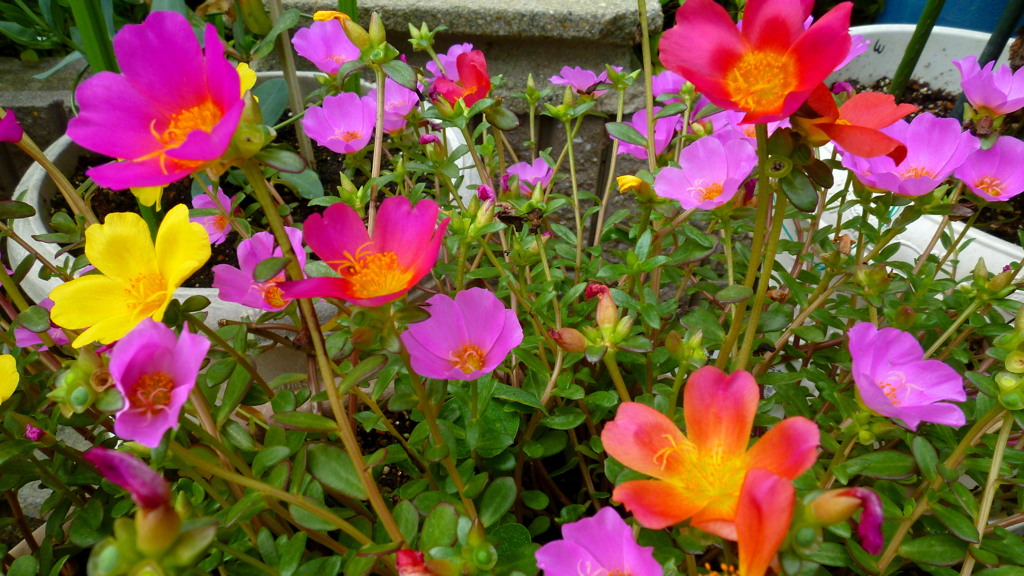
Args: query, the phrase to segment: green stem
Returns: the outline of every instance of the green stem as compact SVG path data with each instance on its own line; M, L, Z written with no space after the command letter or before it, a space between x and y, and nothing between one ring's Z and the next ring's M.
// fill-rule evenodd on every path
M294 117L298 117L305 113L304 99L299 83L293 50L288 30L282 30L276 40L276 48L280 59L283 76L288 88L288 101L289 107ZM311 169L315 169L315 161L312 143L309 137L305 132L302 123L297 123L295 128L300 154ZM267 8L273 21L278 21L284 11L282 0L269 0ZM383 82L377 84L383 87Z
M603 357L603 361L615 386L620 398L624 402L631 402L631 398L626 385L617 364L614 350L608 349Z
M647 140L646 144L649 170L653 173L657 170L656 159L655 136L654 100L652 79L653 70L649 28L646 0L637 0L639 15L639 22L642 36L641 41L642 62L644 81L645 104L647 124Z
M254 568L260 572L272 576L280 576L280 572L264 563L256 558L237 549L214 539L210 546L223 552L226 556L230 556Z
M970 318L972 314L980 308L986 301L977 298L959 315L953 323L925 353L924 358L928 358L966 321Z
M380 175L383 151L383 117L385 109L385 74L381 66L373 66L377 88L376 110L377 114L374 132L373 155L371 170L371 184L370 199L368 205L368 217L367 230L370 237L372 237L375 224L375 217L379 187L378 179Z
M945 0L928 0L922 12L913 34L896 71L893 77L889 92L894 95L897 101L901 101L907 85L911 77L944 5Z
M763 271L759 277L757 290L747 324L747 329L741 349L736 370L744 370L750 359L754 342L757 332L758 321L764 307L768 287L771 281L771 270L778 247L787 203L787 198L783 195L777 195L772 223L763 261Z
M616 185L615 172L616 172L619 140L613 139L612 144L610 165L607 175L607 181L598 214L594 230L593 246L600 245L605 217L611 194ZM616 122L621 122L623 117L625 97L625 89L617 89L618 97L616 113Z
M574 271L576 280L581 278L580 274L582 265L583 235L583 229L579 198L578 193L578 184L576 174L574 151L572 143L572 135L569 121L563 122L567 138L567 145L572 190L573 206L576 228L576 240L575 244L576 256Z
M186 320L190 326L200 331L218 346L226 352L241 366L252 376L253 380L271 399L275 396L275 392L268 384L249 359L239 352L215 331L198 318L192 313L186 313Z
M362 453L348 414L343 407L335 381L334 374L316 313L311 299L303 298L298 301L304 324L314 348L320 378L328 394L328 398L343 446L354 466L357 475L366 492L371 506L393 542L405 541L371 474ZM259 164L249 161L241 166L267 219L282 254L288 261L286 272L289 280L302 280L303 273L263 176Z
M991 463L983 493L975 526L978 532L979 539L978 543L971 545L975 548L980 547L982 538L983 538L994 499L996 484L999 476L999 472L1006 449L1010 433L1014 423L1014 417L1012 412L1006 412L1003 417L1002 426L995 444ZM974 554L968 554L960 572L960 576L968 576L972 573L975 562Z

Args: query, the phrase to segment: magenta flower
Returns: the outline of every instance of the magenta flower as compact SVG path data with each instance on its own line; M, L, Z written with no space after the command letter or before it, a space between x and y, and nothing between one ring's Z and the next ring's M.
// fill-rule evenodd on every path
M297 53L311 62L321 71L334 76L345 63L360 59L360 50L349 39L345 33L341 21L333 18L325 21L314 21L308 28L302 28L295 32L292 43Z
M852 373L860 398L869 409L883 416L901 420L913 432L921 421L960 427L966 422L961 408L949 402L966 400L962 379L954 369L939 360L925 360L921 346L911 334L894 328L884 328L880 330L870 323L862 322L849 329L849 347L852 358Z
M474 47L469 43L452 45L446 53L437 55L437 60L444 69L443 74L437 63L432 60L426 63L426 68L430 75L429 80L433 81L440 77L444 77L456 83L460 80L460 77L456 62L459 55L473 51Z
M179 338L165 325L146 318L115 344L110 355L109 369L115 385L124 398L124 405L116 416L114 430L122 439L135 441L152 448L158 447L166 430L177 428L180 411L194 386L199 369L210 346L210 342L201 336L184 331Z
M1013 137L999 137L988 150L979 149L970 154L961 166L956 169L955 175L978 196L989 201L1004 201L1024 192L1024 170L1021 170L1021 160L1024 156L1024 142Z
M1004 115L1024 108L1024 73L1018 70L1015 74L1008 66L1002 66L997 70L993 70L995 62L990 62L983 67L979 67L977 56L969 56L952 62L962 74L961 86L966 98L974 109L984 114L995 115Z
M165 478L134 455L124 452L98 447L93 447L84 453L83 457L95 467L106 480L129 492L134 503L143 510L154 510L171 505L171 488Z
M213 286L219 290L219 297L223 300L242 304L254 308L271 311L283 309L287 305L277 284L285 280L284 270L266 282L256 282L253 277L256 266L261 262L269 258L282 256L282 250L276 244L273 234L269 232L259 232L239 244L237 252L239 267L222 264L213 267L214 278ZM302 231L287 226L286 230L300 267L305 267L306 255L302 245Z
M440 293L427 300L425 305L430 314L429 320L410 325L400 337L409 354L412 370L423 377L452 380L474 380L487 373L492 372L523 339L523 331L514 311L506 309L503 303L488 290L481 288L473 288L457 293L454 299Z
M681 76L670 70L666 70L652 77L652 92L655 98L666 94L677 95L681 92L686 80ZM666 103L672 103L682 101L682 98L673 98L663 101Z
M314 106L308 108L302 122L307 134L320 145L338 153L347 154L357 152L366 147L373 135L376 119L376 107L374 102L353 93L344 93L325 98L322 107Z
M520 162L507 167L506 174L501 177L501 185L503 190L509 190L508 182L511 176L517 176L519 180L520 189L523 194L529 195L539 183L543 189L548 186L553 176L552 169L543 158L537 158L532 163L526 162Z
M404 129L407 124L406 117L420 104L419 95L414 91L402 86L388 77L385 82L385 102L383 120L383 131L389 134L394 134ZM376 106L377 91L375 87L363 97Z
M962 132L958 120L950 118L938 118L929 113L921 113L909 123L898 122L879 130L907 146L907 157L898 165L888 156L865 158L843 153L843 165L853 171L860 181L867 186L888 191L905 196L921 196L934 190L966 160L967 156L980 147L979 140L968 132Z
M0 142L18 143L23 138L24 132L20 124L17 120L14 110L7 109L5 115L0 120Z
M548 79L552 84L566 86L571 86L576 93L581 95L586 94L591 90L590 94L595 98L599 97L608 91L606 90L592 90L597 84L608 82L608 75L606 70L599 75L592 71L577 67L564 66L561 70L559 75L553 76Z
M538 567L543 571L545 576L577 576L581 574L628 574L632 576L660 576L663 572L659 563L654 559L653 548L640 546L636 542L631 528L612 507L604 507L591 517L563 525L562 530L563 539L545 544L535 552Z
M166 185L199 170L225 152L237 127L244 105L240 89L240 80L234 66L224 56L224 47L213 25L206 24L204 40L205 52L185 16L174 12L158 11L151 13L142 24L125 26L114 36L113 44L122 73L101 72L84 81L75 91L80 113L69 122L67 133L77 143L87 149L122 160L91 168L87 172L100 186L117 190L130 188Z
M31 441L36 442L40 441L45 435L45 432L40 428L39 428L27 423L24 434L25 438Z
M206 229L212 245L217 245L224 242L231 230L230 217L234 199L226 196L222 189L218 188L215 200L207 194L201 194L193 197L192 204L193 209L216 209L221 213L210 216L202 216L190 218L191 222L199 223Z
M699 139L682 150L679 160L680 168L668 167L662 169L655 178L654 190L660 196L677 200L685 210L696 208L707 210L719 207L730 201L757 164L756 148L745 138L735 131L723 131Z
M37 351L47 350L48 346L44 345L39 334L19 326L14 331L15 341L16 347L25 348L31 346L38 346ZM46 332L58 347L68 344L70 341L63 329L54 325L51 321L51 326ZM51 310L54 303L50 298L46 298L39 302L39 305L47 310Z
M680 117L676 115L655 120L655 148L656 154L661 154L667 148L673 137L676 129L680 121ZM647 148L620 140L618 154L628 154L640 159L647 159ZM629 124L643 136L647 137L647 118L646 109L641 109L634 113ZM657 114L661 107L656 107L652 110Z

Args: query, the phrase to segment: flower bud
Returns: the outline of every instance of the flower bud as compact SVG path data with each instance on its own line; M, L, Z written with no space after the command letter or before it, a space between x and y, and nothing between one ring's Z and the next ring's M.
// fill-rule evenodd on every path
M1024 352L1015 349L1008 354L1005 360L1005 366L1008 371L1015 374L1024 374Z
M572 328L564 327L557 330L553 329L549 330L548 334L560 348L570 353L583 353L587 347L587 343L586 339L581 332Z
M361 50L364 50L371 45L371 40L368 32L357 23L349 18L341 19L344 32L350 41Z
M616 178L618 188L620 193L632 193L636 196L638 200L645 201L652 201L655 197L654 191L650 183L636 176L630 175L623 175Z
M814 519L822 525L831 525L850 518L859 507L863 509L860 522L854 522L863 548L870 554L881 554L884 543L884 536L881 531L883 516L881 500L875 492L866 488L857 487L848 489L832 490L824 493L811 502L810 509Z
M136 514L136 546L141 553L148 556L159 556L169 549L172 543L176 540L182 523L179 515L169 504L152 509L139 509Z
M836 243L837 245L837 249L842 255L847 256L851 254L854 241L852 237L848 234L842 234Z
M378 47L386 43L386 31L379 15L377 12L372 12L370 20L368 34L371 46Z
M994 379L998 386L1001 392L1006 392L1014 390L1021 384L1021 377L1015 375L1008 372L1000 372L995 375Z
M614 302L610 290L607 286L597 283L588 285L584 292L587 299L597 297L598 301L596 313L597 326L602 329L602 333L606 330L613 330L619 322L620 316L617 306Z

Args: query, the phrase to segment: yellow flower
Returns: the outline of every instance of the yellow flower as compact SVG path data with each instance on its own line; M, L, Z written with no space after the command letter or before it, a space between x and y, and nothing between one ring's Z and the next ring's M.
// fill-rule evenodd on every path
M180 204L168 211L159 228L154 246L148 227L141 217L133 213L112 213L107 216L104 224L92 226L86 230L85 252L90 262L101 273L85 275L54 289L49 296L55 302L50 316L55 324L70 329L87 329L71 343L76 348L95 341L107 344L119 339L147 317L160 321L176 289L209 259L211 252L208 234L200 224L189 222L187 206Z
M14 357L8 354L0 355L0 404L12 396L19 382L19 375L16 368L16 362Z

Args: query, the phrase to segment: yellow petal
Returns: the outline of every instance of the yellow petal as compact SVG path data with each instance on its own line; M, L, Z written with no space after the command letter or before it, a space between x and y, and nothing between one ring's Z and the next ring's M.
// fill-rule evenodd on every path
M171 292L178 287L207 261L212 253L208 234L202 225L189 221L187 207L182 203L168 211L158 231L156 243L156 262L162 276Z
M314 21L327 21L335 19L341 22L352 19L347 14L337 11L316 11L313 16Z
M0 355L0 404L12 396L19 382L19 375L16 368L16 361L14 357L8 354Z
M138 187L130 189L132 194L136 196L137 200L144 206L155 206L156 211L161 209L161 200L164 187L162 186L152 186L150 187Z
M157 262L149 229L145 222L139 215L132 213L112 213L107 215L103 224L90 226L86 231L86 254L91 264L106 276L116 280L127 281L138 276L158 272Z
M236 66L236 70L240 78L240 87L241 95L244 96L245 92L252 89L254 86L257 78L256 74L247 63L241 62Z
M51 320L59 326L70 329L89 328L76 338L72 345L77 348L95 341L107 344L119 339L132 329L142 318L136 318L130 305L130 299L124 285L116 281L101 275L87 275L58 286L51 291L50 298L55 302L51 312Z

